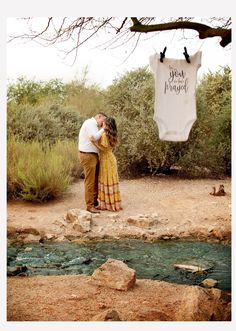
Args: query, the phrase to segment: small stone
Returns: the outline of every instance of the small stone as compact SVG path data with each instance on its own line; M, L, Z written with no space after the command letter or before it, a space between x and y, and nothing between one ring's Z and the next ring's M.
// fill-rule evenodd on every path
M100 309L108 308L107 307L107 305L103 303L98 303L99 310Z
M206 278L208 279L204 279L201 283L203 286L207 288L211 288L216 287L216 286L218 283L218 281L214 279L210 278Z
M115 220L120 218L119 214L109 214L108 217L110 219Z
M55 238L55 236L51 234L46 234L45 237L46 240L50 240L54 238Z
M13 267L7 267L7 276L14 276L22 274L20 273L24 273L26 272L28 268L25 266L17 266Z
M166 240L172 239L170 238L172 237L165 235L161 237L161 239Z
M32 247L27 247L23 250L26 252L28 252L32 251Z
M54 223L52 224L59 226L60 228L65 227L66 227L67 223L63 220L56 220L52 222Z
M60 236L56 238L55 237L55 242L61 242L66 241L68 240L64 237L66 236Z
M118 312L115 310L113 309L110 309L106 310L106 311L94 316L92 319L94 321L121 321L121 319Z

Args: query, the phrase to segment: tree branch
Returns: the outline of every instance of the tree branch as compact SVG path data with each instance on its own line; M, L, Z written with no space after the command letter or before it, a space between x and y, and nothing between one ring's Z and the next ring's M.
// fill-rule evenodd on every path
M118 33L116 34L120 33L121 30L124 26L128 18L126 17L123 21L120 27L118 28L116 33Z
M75 52L75 57L73 63L76 60L79 47L91 39L100 40L93 37L101 30L105 31L107 36L113 36L101 44L106 48L110 47L113 49L123 45L126 43L129 44L131 39L136 41L134 48L131 52L131 55L143 33L156 32L181 29L184 31L191 29L197 31L200 39L215 37L221 37L220 44L223 48L231 43L231 18L217 17L212 17L201 20L204 23L194 22L194 17L189 17L165 18L170 22L165 22L158 17L159 23L154 24L157 18L153 17L125 17L121 18L109 17L65 17L61 18L47 17L46 24L40 27L36 26L36 32L33 26L33 18L27 18L28 28L28 32L17 36L10 36L9 43L17 38L28 40L32 40L44 46L49 46L58 43L69 43L69 50L65 51L66 56Z
M222 38L220 45L223 47L227 46L231 41L231 29L219 28L213 28L207 25L201 23L186 21L179 21L157 24L145 25L141 23L140 22L137 18L131 18L133 25L130 29L131 32L137 32L144 33L162 31L177 29L189 29L196 30L199 34L199 38L202 39L218 36Z

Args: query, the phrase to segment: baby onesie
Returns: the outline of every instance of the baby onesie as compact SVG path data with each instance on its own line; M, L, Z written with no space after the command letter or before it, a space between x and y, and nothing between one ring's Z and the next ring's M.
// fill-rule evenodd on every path
M150 55L150 66L154 73L155 81L155 97L154 114L153 119L157 123L159 131L159 137L161 140L172 141L187 141L191 128L197 117L196 112L196 92L197 72L201 64L201 50L190 57L190 64L184 59L178 59L164 58L163 62L160 62L160 58L158 54Z

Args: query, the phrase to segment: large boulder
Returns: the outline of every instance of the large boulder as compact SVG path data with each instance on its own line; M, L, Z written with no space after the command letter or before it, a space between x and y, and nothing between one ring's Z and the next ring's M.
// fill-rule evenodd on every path
M225 298L222 297L223 293L221 290L215 288L209 289L205 289L198 286L189 286L184 289L181 301L176 312L176 320L181 321L199 321L222 320L230 320L230 301L225 309Z
M113 259L108 259L107 261L94 271L92 275L92 279L97 285L104 286L115 289L120 290L126 291L133 287L135 285L136 279L136 271L130 268L124 263L121 261Z

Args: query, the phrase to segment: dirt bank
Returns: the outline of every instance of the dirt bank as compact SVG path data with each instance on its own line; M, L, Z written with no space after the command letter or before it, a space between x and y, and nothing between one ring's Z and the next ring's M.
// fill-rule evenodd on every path
M161 177L132 180L123 180L120 185L124 209L116 214L106 211L93 218L91 231L82 234L62 226L64 216L68 210L76 208L85 210L83 181L73 184L70 190L62 199L45 204L35 204L23 202L8 202L7 223L9 241L28 241L43 238L54 240L69 240L78 238L93 239L132 237L151 239L192 238L222 240L231 241L231 179L217 180L186 180ZM98 315L110 309L115 309L122 320L145 321L217 320L230 320L230 294L216 289L204 289L197 286L178 285L169 283L149 280L137 280L135 287L127 292L98 287L92 284L89 276L60 276L8 277L7 298L8 321L85 321L94 319ZM159 221L156 225L149 227L136 226L127 223L127 217L139 215L155 215ZM213 185L218 188L220 184L224 185L227 195L222 197L215 197L209 194Z
M62 221L68 210L76 208L85 210L84 195L84 186L82 180L72 185L69 191L59 200L43 204L35 204L24 202L8 202L8 237L17 240L23 241L38 240L42 238L54 239L58 238L65 239L85 238L90 239L116 237L114 238L130 237L150 239L158 239L171 237L180 238L193 237L191 238L227 240L231 240L231 179L217 180L187 180L164 177L155 177L121 181L120 185L123 203L123 210L116 214L104 210L99 216L93 216L91 231L86 234L77 233L72 229L66 229ZM155 215L159 221L157 225L150 227L138 227L127 223L127 217L139 215ZM209 194L214 186L218 188L221 183L225 186L226 196L216 197Z
M181 321L220 320L224 321L230 319L230 302L231 298L230 293L223 292L217 289L205 289L198 286L189 286L173 284L161 281L141 280L137 280L135 287L127 291L121 291L105 287L96 286L91 280L89 276L77 275L79 276L39 276L27 278L8 278L8 320L15 321L89 321L94 319L98 315L112 309L118 312L120 319L124 321Z

